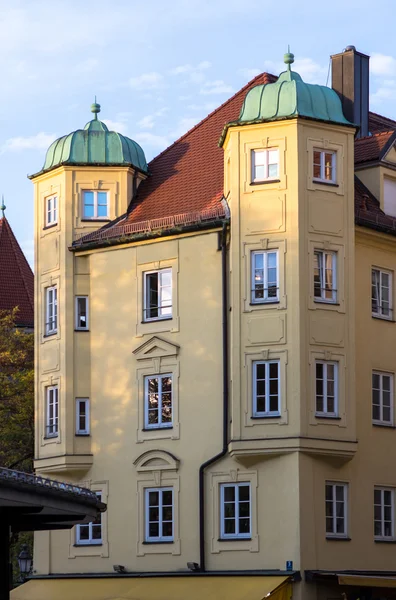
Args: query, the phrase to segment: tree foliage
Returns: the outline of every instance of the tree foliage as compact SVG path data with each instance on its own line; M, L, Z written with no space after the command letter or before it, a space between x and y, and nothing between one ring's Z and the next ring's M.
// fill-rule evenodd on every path
M15 326L16 308L12 311L0 311L0 466L31 472L33 468L34 442L34 341L33 334Z

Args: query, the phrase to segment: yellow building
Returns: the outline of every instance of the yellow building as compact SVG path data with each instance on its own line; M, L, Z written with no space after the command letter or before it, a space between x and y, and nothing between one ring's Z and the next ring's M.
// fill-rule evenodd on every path
M35 539L35 579L19 589L14 598L160 598L280 598L315 599L391 597L396 581L394 553L396 476L392 448L395 438L394 288L396 215L396 122L368 111L368 57L350 47L333 58L333 89L306 84L291 68L293 55L285 55L286 69L279 78L263 73L147 165L142 149L133 141L108 130L98 118L99 106L93 105L94 118L86 127L58 140L49 148L44 168L32 177L35 189L36 275L36 472L97 490L108 507L101 521L69 531L39 532Z

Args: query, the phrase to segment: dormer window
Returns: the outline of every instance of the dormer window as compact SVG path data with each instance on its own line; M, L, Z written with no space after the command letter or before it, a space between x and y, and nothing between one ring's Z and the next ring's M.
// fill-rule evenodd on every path
M83 193L83 219L108 219L108 191L96 191L85 190Z
M313 154L313 180L319 182L336 184L336 152L328 150L324 150L314 149Z
M252 150L251 156L252 172L252 182L255 183L267 181L276 180L279 178L279 152L278 148L270 148L268 149Z

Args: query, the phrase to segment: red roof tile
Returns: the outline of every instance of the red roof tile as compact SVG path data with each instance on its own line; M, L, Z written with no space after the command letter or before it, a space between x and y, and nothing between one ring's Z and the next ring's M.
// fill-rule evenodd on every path
M17 324L22 326L33 327L34 319L34 278L33 273L18 243L6 218L4 217L0 219L0 310L8 310L18 307Z
M380 159L382 153L390 139L395 134L395 130L376 133L371 136L355 139L355 164L362 164L360 163L375 161Z
M378 114L370 111L369 114L369 131L373 134L383 131L396 130L396 121Z

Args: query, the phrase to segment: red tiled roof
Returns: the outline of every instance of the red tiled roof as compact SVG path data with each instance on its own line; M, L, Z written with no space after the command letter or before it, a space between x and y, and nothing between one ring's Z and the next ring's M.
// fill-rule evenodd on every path
M395 133L395 130L376 133L367 137L355 139L355 164L359 164L367 162L375 161L380 159L383 151L391 138Z
M396 218L387 215L381 210L379 202L357 176L355 176L355 223L358 225L393 235L396 235Z
M369 114L369 131L373 134L384 131L395 130L396 128L396 121L378 114L370 111Z
M200 212L218 207L223 194L224 183L223 176L224 151L217 144L225 124L238 118L246 92L255 85L274 82L277 77L264 73L255 78L188 132L149 163L150 177L139 186L136 200L132 202L126 222L132 223L185 213Z
M18 243L6 218L4 217L0 219L0 310L8 310L18 307L17 324L21 326L33 327L34 319L34 278L33 273Z

